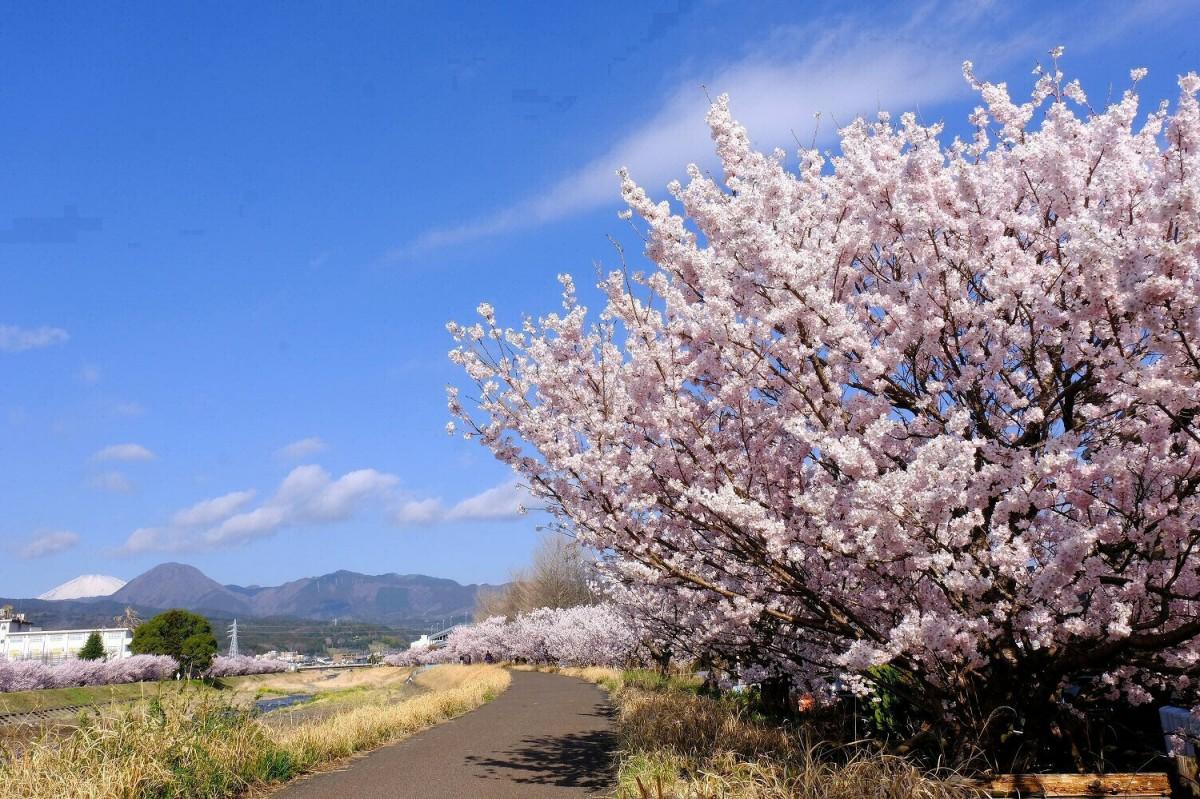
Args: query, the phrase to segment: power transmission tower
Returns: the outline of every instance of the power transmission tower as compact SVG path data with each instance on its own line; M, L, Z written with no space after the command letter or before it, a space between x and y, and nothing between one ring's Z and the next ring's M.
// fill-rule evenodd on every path
M237 620L234 619L231 626L228 631L230 637L229 654L230 657L237 657L239 654L238 633Z

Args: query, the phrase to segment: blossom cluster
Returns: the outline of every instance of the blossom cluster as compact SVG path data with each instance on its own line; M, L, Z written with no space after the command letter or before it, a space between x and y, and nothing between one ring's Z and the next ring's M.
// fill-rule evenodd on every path
M56 688L103 685L164 680L178 671L180 665L172 657L152 655L136 655L129 657L105 661L72 659L50 665L37 661L16 661L0 660L0 693Z
M1200 661L1200 109L1200 76L1184 75L1177 104L1141 114L1133 87L1105 109L1092 111L1081 87L1054 70L1040 72L1029 102L1012 101L1005 84L980 81L967 63L963 74L980 96L971 140L941 143L942 127L909 114L847 124L835 155L804 149L794 169L783 153L758 153L722 96L707 117L725 178L691 167L689 183L669 186L675 204L657 201L622 172L623 199L644 225L649 272L614 271L599 285L607 302L593 324L569 277L563 276L563 310L504 329L489 305L474 326L448 325L458 344L450 355L475 385L470 408L450 389L449 408L467 431L515 469L565 528L608 557L607 569L630 608L664 650L679 647L785 673L814 689L870 689L875 668L886 663L922 689L911 694L929 715L1000 735L999 716L1019 719L1030 739L1059 730L1049 709L1112 700L1196 702ZM495 646L491 621L476 626L471 651Z
M417 648L385 658L387 664L399 666L424 665L469 659L478 662L490 657L498 661L515 661L573 666L621 666L629 664L637 654L640 644L640 635L626 615L609 603L560 609L541 608L508 620L499 615L474 624L461 626L451 631L445 646L437 648Z
M274 673L288 670L289 664L279 660L241 655L239 656L216 656L210 666L205 672L205 676L212 678Z

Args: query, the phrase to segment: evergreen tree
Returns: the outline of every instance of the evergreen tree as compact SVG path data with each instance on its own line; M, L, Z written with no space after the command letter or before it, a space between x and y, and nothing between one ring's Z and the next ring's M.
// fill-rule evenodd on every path
M106 656L106 652L101 639L99 632L93 631L89 636L84 646L80 651L78 657L82 660L103 660Z

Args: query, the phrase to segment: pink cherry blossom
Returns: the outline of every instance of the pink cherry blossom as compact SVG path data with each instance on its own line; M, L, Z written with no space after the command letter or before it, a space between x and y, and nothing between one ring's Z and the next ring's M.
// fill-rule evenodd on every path
M1182 77L1178 101L1139 118L1139 98L1132 88L1104 110L1090 111L1078 84L1064 84L1056 61L1025 103L963 69L982 102L972 116L974 140L943 143L941 124L923 125L914 114L850 122L834 155L802 149L795 170L780 156L756 152L722 96L707 117L725 175L720 181L695 167L662 203L622 172L623 199L644 224L649 273L612 272L600 285L607 302L594 322L563 275L563 310L502 329L490 305L475 326L448 325L459 344L450 355L475 385L472 406L450 391L450 409L465 429L516 470L562 526L605 555L623 604L658 642L782 672L814 689L872 688L871 668L888 663L921 686L913 701L957 730L995 735L1022 725L1027 741L1052 734L1056 708L1107 700L1197 702L1194 674L1200 649L1200 89L1195 73Z
M263 674L286 671L290 666L285 662L267 658L261 658L242 655L242 656L216 656L204 675L211 678Z
M499 615L473 624L459 626L450 633L444 646L436 648L419 647L387 657L384 662L396 666L411 666L455 662L468 658L473 662L483 661L489 656L496 661L517 661L568 666L626 666L636 658L641 642L640 632L627 614L610 604L602 604L561 609L541 608L509 620Z
M153 655L136 655L131 657L108 660L88 660L70 659L52 665L36 661L14 661L0 660L0 693L66 687L103 685L162 680L169 678L178 671L179 665L173 658Z

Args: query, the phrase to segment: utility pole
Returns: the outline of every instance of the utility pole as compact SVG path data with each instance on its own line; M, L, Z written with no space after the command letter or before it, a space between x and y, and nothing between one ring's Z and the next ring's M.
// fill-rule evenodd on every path
M230 657L236 657L239 655L238 634L237 620L236 617L233 621L231 626L228 631L230 637L229 654Z

